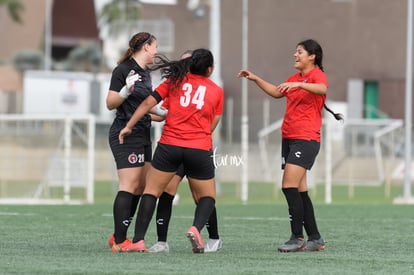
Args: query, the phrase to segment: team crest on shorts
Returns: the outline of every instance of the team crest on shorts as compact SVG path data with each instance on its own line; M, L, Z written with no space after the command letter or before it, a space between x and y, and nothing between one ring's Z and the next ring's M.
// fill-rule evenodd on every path
M128 159L129 163L134 164L138 161L138 157L135 153L131 153L128 157Z

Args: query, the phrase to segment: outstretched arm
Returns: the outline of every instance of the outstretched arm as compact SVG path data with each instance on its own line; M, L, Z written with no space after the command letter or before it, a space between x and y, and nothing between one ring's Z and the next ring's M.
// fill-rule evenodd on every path
M238 73L237 77L244 77L249 80L254 81L257 85L260 88L269 95L276 98L280 98L284 96L278 88L278 87L264 80L251 72L247 70L242 70Z
M319 83L313 83L293 82L284 82L277 86L277 89L282 93L287 93L293 88L299 88L318 95L325 95L327 91L327 87L325 84Z
M157 104L157 100L152 96L148 96L139 106L135 111L134 113L126 125L120 132L119 136L119 140L120 144L123 144L124 138L126 136L130 135L132 131L133 126L153 107Z

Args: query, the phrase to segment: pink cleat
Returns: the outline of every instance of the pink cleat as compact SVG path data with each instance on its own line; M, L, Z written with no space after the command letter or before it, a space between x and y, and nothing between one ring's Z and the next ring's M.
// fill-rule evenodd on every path
M193 226L189 228L186 234L187 239L191 242L192 248L192 252L195 253L204 253L204 242L200 235L199 231L198 230L195 226Z

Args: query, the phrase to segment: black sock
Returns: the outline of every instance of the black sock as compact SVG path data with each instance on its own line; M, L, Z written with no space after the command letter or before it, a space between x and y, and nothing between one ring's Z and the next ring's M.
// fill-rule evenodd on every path
M297 238L303 238L303 229L304 211L302 199L300 194L297 188L283 188L282 190L286 198L288 204L288 208L290 219L291 231L293 236Z
M152 218L156 203L157 198L154 196L150 194L143 194L140 202L136 220L135 229L135 234L133 240L134 243L144 239L145 234L148 228L150 222Z
M167 238L169 223L171 217L172 209L173 198L175 197L165 192L163 192L158 201L158 203L156 215L156 225L157 229L158 241L165 242L167 241Z
M115 241L117 243L121 243L126 240L127 232L128 228L131 221L130 220L131 206L133 199L134 195L128 192L124 191L119 191L116 196L114 201L113 208L114 227Z
M314 210L312 202L309 196L307 191L305 192L300 192L300 194L302 198L304 209L304 226L308 236L310 240L316 240L321 238L320 234L318 230L314 213Z
M208 222L206 223L206 227L208 231L210 240L211 239L219 239L218 226L217 217L217 213L216 208L215 206L211 214L210 215Z
M141 196L142 195L134 195L132 201L130 215L130 223L132 223L132 221L135 215L138 205L139 200Z
M200 232L203 227L204 227L208 220L215 206L215 200L211 197L203 197L199 199L199 200L196 207L194 219L193 224Z

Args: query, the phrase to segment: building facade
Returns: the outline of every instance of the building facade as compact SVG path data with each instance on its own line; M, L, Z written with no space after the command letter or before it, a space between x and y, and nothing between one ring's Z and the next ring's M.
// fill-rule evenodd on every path
M329 81L327 101L339 101L354 104L352 94L359 94L361 108L345 116L355 118L378 118L383 117L404 118L406 50L407 0L315 0L311 1L295 0L264 0L254 1L250 0L248 6L248 68L270 82L278 84L295 72L293 54L297 43L303 39L312 38L320 42L324 51L323 65ZM221 76L226 98L232 98L234 103L234 124L240 125L241 103L241 81L236 76L242 65L242 0L220 0L221 22ZM187 8L188 0L177 0L177 5L160 5L142 4L142 19L147 20L151 19L170 18L175 24L175 40L174 51L170 55L176 59L184 50L210 46L209 28L210 24L209 9L209 1L198 1L205 12L203 16ZM273 100L265 95L254 84L249 84L249 124L251 136L255 138L257 132L263 125L263 102L266 98L270 99L270 120L280 119L284 112L284 100ZM359 81L361 90L351 92L349 82ZM234 129L233 136L239 137L239 130Z
M248 68L270 82L278 84L295 72L293 54L297 43L303 39L312 38L318 40L324 49L324 68L329 80L328 101L346 102L350 106L359 106L347 113L345 117L362 118L375 118L382 117L404 119L406 51L407 0L288 0L248 0ZM174 5L148 4L158 1L141 1L141 22L165 22L157 27L153 24L140 24L136 31L151 31L159 38L160 50L167 48L166 54L172 58L178 58L184 50L211 46L210 29L210 0L189 1L185 0L176 0ZM241 95L242 80L235 77L242 66L242 4L243 0L221 0L220 5L220 28L221 78L227 101L233 103L226 105L223 121L224 128L231 117L233 129L223 129L237 139L240 135ZM53 0L52 53L56 59L62 58L73 48L87 41L100 42L95 12L92 0ZM0 8L0 36L3 42L0 51L0 64L8 66L15 51L25 49L44 50L45 0L22 0L25 7L23 14L24 25L12 23L4 8ZM250 132L253 139L264 124L267 116L272 121L282 118L285 104L284 100L274 100L268 97L253 84L249 82L248 105ZM18 81L18 76L0 78L0 92L9 92L15 89L21 89L21 85L11 85L10 80ZM198 4L195 9L188 9L189 2ZM168 36L169 40L161 39L172 30L174 34ZM355 82L359 83L357 91L351 84ZM166 21L170 28L164 27ZM7 75L11 73L9 67ZM121 45L127 45L124 41Z

